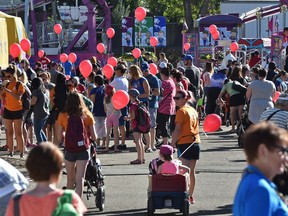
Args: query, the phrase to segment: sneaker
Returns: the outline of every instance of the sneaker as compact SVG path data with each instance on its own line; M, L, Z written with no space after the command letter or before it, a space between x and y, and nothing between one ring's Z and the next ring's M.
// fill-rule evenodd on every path
M147 153L152 153L154 151L150 148L146 148L145 151Z
M192 195L191 197L190 195L189 200L190 205L191 204L195 204L195 201Z
M0 147L0 151L7 151L8 149L8 145L4 145L6 146L2 146Z
M230 125L230 121L228 119L226 122L226 127L229 127Z
M116 147L120 150L126 150L127 148L126 144L120 144Z
M153 147L152 150L155 151L158 149L155 147Z
M13 157L13 153L12 152L8 154L8 157Z
M142 164L142 161L141 161L137 159L135 160L130 162L130 164L134 165L135 164Z

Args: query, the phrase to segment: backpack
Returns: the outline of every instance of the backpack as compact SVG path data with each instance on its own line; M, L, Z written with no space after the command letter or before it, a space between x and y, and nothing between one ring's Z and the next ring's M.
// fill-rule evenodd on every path
M79 214L75 208L72 203L73 191L71 190L64 190L64 192L62 196L57 199L58 204L56 208L52 214L52 216L75 216L79 215Z
M150 115L149 112L146 107L143 103L139 103L137 107L137 116L136 114L137 120L137 129L138 129L140 133L148 133L150 131L151 125Z
M156 174L157 174L158 168L158 167L164 163L159 157L154 159L149 163L149 174L153 175Z
M89 147L90 142L84 122L83 117L81 117L77 115L72 115L68 117L68 123L65 136L65 149L69 152L81 152L86 151Z
M30 90L27 86L23 84L24 86L25 91L21 97L22 104L23 110L29 110L31 107L31 102L32 94ZM17 81L16 86L15 85L17 92L19 87L21 83L21 82ZM6 88L8 88L8 87L10 83L10 82L6 84Z
M80 94L88 110L92 113L93 111L94 104L93 103L90 99L82 94Z

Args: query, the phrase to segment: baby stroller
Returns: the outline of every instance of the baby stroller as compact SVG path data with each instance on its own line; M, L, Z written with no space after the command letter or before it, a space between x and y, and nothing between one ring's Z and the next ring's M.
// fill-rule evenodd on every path
M147 211L149 216L154 215L155 209L169 208L178 209L182 212L184 216L189 216L189 202L188 198L189 196L186 190L187 185L186 181L186 177L180 174L172 175L154 174L156 175L149 175L149 183L148 196Z
M87 201L93 195L95 198L95 204L97 208L101 211L104 211L105 195L104 176L102 172L102 168L100 162L100 160L96 158L96 145L93 141L92 143L91 141L90 152L91 157L88 163L85 177L85 181L84 185L86 186L86 191L83 192L86 193Z
M248 111L249 104L246 104L243 108L243 112L240 120L240 124L238 124L236 132L238 136L238 146L239 148L243 148L242 137L245 132L249 127L250 126L252 125L252 121L251 123L248 117L248 113L249 109Z

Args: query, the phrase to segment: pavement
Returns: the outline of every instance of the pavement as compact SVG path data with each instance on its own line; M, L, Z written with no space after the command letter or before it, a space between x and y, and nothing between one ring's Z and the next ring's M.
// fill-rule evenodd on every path
M200 159L197 163L196 168L196 175L197 181L194 195L196 203L190 206L190 215L232 215L232 205L237 186L240 180L242 171L246 167L245 156L242 149L237 148L237 135L228 133L231 127L222 126L222 131L208 134L200 133L201 141L201 150ZM88 209L87 215L105 215L109 216L120 215L129 215L134 216L143 215L147 215L147 198L148 176L148 162L158 156L158 151L151 153L145 153L146 164L138 165L130 165L130 161L136 159L136 150L132 140L128 140L126 144L128 148L120 153L115 153L112 151L108 153L104 153L98 152L98 157L101 161L103 172L105 175L105 180L106 198L104 211L100 212L95 206L94 198L87 199L84 193L82 198ZM17 154L12 158L7 158L7 152L0 152L0 157L5 159L16 167L27 176L27 172L24 167L25 165L25 156L23 160ZM170 209L155 210L155 215L181 215L178 210ZM65 185L67 176L63 175L58 185L60 188ZM35 183L31 181L31 188Z

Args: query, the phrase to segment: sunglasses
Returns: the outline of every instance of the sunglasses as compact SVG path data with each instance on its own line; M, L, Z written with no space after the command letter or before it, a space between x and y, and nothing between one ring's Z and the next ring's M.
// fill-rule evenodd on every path
M288 155L288 148L286 147L284 147L276 145L272 145L274 148L279 149L282 154L284 155Z
M176 96L172 98L175 100L179 100L183 98L184 97L178 97Z

